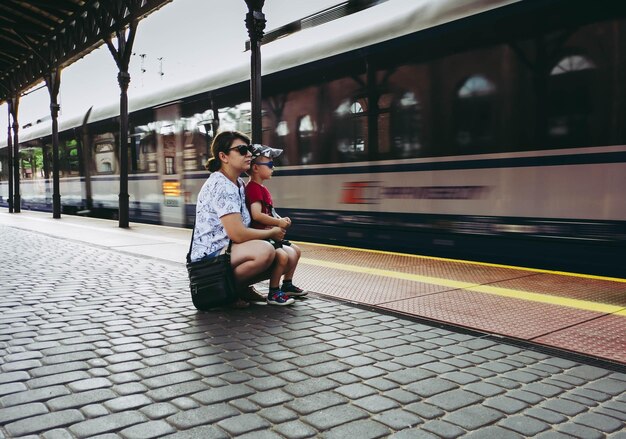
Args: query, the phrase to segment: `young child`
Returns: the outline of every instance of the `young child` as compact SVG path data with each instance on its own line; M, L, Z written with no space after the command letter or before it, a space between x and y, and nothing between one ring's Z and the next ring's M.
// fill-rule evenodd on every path
M270 192L262 183L266 180L271 179L273 171L273 163L272 159L278 157L282 153L282 149L277 149L262 145L254 144L252 148L253 160L248 173L250 177L245 187L246 202L252 218L251 227L261 229L271 228L276 226L286 229L291 226L291 220L287 217L280 217L274 209ZM301 297L306 296L308 292L294 285L292 281L301 253L299 248L288 241L277 242L270 240L276 249L275 265L270 277L270 288L266 303L276 305L288 305L294 302L293 297ZM280 288L280 279L284 275L282 286Z

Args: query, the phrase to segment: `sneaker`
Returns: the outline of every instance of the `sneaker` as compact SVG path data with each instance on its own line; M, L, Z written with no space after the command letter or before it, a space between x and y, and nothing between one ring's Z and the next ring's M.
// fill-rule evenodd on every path
M307 295L308 291L300 288L296 286L292 283L293 284L287 285L283 284L282 288L281 289L282 291L290 296L297 297L303 297Z
M241 298L249 302L254 302L256 303L261 302L265 303L266 301L266 297L259 292L254 286L249 286L246 290L241 293Z
M268 296L266 300L268 304L281 306L290 305L296 301L280 290L276 290L278 291L271 292Z

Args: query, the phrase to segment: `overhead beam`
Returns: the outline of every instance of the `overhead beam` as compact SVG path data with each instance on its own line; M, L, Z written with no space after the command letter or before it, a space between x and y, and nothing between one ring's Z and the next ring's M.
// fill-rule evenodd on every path
M30 46L29 52L11 66L0 69L0 82L6 86L0 89L0 104L19 92L26 90L42 80L53 68L67 66L102 45L104 41L118 30L128 27L133 20L141 19L172 0L110 0L104 1L88 0L81 9L75 12L73 16L65 20L53 30L42 41L28 41L23 39L19 42ZM35 2L41 7L45 2Z
M0 10L2 13L4 19L16 25L22 25L35 26L46 29L52 29L57 23L49 18L48 17L34 16L28 14L28 10L23 8L18 9L14 7L10 8L6 5L0 4ZM20 28L15 30L21 30Z

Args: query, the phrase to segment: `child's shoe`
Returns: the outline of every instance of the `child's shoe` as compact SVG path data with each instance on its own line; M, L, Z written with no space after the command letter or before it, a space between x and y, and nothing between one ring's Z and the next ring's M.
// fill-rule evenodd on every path
M287 295L281 290L277 290L275 291L271 291L268 295L266 300L268 304L273 305L284 306L294 304L295 300Z
M296 286L292 283L283 283L282 287L281 288L282 291L290 296L295 297L303 297L307 295L308 291L300 288Z

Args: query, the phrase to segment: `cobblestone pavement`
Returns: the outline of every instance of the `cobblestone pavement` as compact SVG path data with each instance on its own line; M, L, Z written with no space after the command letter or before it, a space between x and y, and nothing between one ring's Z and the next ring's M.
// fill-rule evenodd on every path
M464 437L481 438L626 438L626 375L572 361L318 298L299 301L294 307L257 306L247 309L197 313L190 302L184 265L133 256L80 243L65 241L0 225L0 437L50 438L217 438L238 436L254 438L357 437L361 439L383 437L406 438Z

